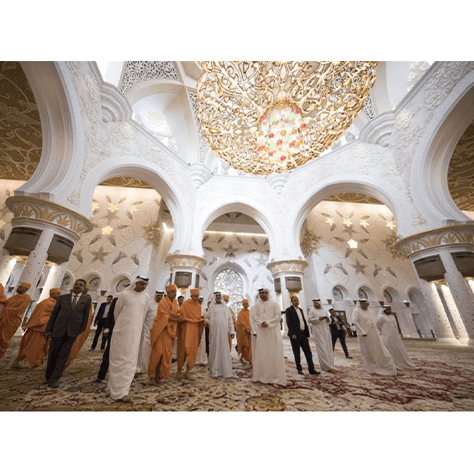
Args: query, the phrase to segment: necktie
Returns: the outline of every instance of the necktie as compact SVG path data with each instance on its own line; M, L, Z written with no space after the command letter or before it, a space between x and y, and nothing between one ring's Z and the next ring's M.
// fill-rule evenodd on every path
M77 294L74 294L74 296L72 301L72 305L74 308L77 302Z

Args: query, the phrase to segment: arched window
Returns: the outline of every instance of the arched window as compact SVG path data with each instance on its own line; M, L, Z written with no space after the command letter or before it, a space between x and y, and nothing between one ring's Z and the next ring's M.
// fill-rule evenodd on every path
M358 292L358 298L361 299L367 299L368 301L368 296L367 294L363 289L359 289Z
M384 290L383 294L386 302L388 303L392 303L393 299L392 301L392 296L388 291Z
M335 301L343 301L343 294L340 289L336 288L335 287L332 291L332 294Z
M237 272L230 268L227 268L219 273L216 277L214 283L214 291L221 291L223 295L225 294L229 296L229 305L233 310L236 316L241 307L241 302L243 298L243 284L241 276Z

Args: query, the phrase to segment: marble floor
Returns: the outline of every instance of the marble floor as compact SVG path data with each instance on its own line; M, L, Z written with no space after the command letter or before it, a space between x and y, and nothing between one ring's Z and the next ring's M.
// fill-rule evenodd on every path
M357 339L347 338L347 344L353 359L346 359L338 342L335 351L336 374L323 372L318 376L309 375L304 363L305 376L297 375L289 340L284 339L288 386L283 388L252 382L252 368L240 364L233 348L234 379L213 379L209 375L206 367L195 367L195 381L171 378L157 387L149 385L146 374L137 375L130 389L131 404L115 402L107 395L105 384L95 382L102 355L99 350L89 352L93 331L79 354L62 376L60 389L52 390L43 385L45 365L32 370L24 360L20 369L9 368L18 351L20 338L15 337L5 355L0 361L0 410L13 412L22 411L178 411L182 412L201 411L219 411L223 412L250 411L326 412L339 411L370 412L417 411L474 411L474 348L436 343L432 341L408 340L403 341L409 354L420 369L415 372L404 371L402 377L387 377L371 376L364 371ZM310 342L317 367L317 356L313 341ZM176 364L172 364L171 375L176 371Z

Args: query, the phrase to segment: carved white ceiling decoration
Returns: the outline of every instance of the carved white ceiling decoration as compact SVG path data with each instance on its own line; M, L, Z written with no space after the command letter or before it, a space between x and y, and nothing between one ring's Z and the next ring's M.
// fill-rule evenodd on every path
M169 78L178 80L178 76L175 67L171 61L127 61L125 66L124 71L119 88L122 93L125 93L134 85L147 80L161 78Z
M34 96L19 62L0 61L0 179L12 179L26 181L32 176L38 165L42 150L42 134L40 118ZM474 211L474 159L471 151L474 147L474 124L471 124L460 139L453 153L448 172L448 186L454 202L464 211ZM132 82L157 77L178 79L177 73L172 62L133 62L127 62L124 76L131 88ZM115 186L145 188L150 188L149 184L138 179L127 177L117 177L101 184ZM379 202L364 195L349 194L327 197L326 200L332 200L356 202ZM414 84L425 72L430 64L426 62L415 62L410 69L410 84ZM199 159L201 163L207 151L207 146L200 135ZM190 103L195 114L195 94L189 93Z

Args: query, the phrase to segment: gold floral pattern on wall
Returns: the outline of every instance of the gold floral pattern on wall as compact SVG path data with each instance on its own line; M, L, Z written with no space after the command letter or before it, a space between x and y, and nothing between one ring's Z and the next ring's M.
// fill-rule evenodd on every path
M250 286L250 293L244 296L249 297L255 294L258 287L263 285L273 287L273 279L270 272L266 267L268 261L270 249L268 239L266 235L238 233L233 234L217 232L205 232L202 243L207 263L203 268L201 275L202 283L201 288L209 291L213 291L214 282L210 280L213 273L221 264L224 268L227 264L231 265L235 264L242 268L245 275Z
M474 211L474 122L469 125L456 146L449 164L448 177L448 187L451 195L454 201L459 208L464 211Z
M305 257L311 263L317 279L322 278L329 284L343 284L365 281L369 286L375 283L382 286L386 284L397 285L400 279L400 275L413 274L410 262L399 252L393 246L397 239L397 224L391 212L385 205L344 203L333 200L320 202L309 214L302 228L300 244Z
M40 117L35 99L22 68L18 62L6 61L0 61L0 178L22 180L27 180L34 172L41 157L42 143L42 133Z
M157 221L161 200L155 190L133 189L127 189L112 187L98 186L95 191L92 205L93 213L92 223L94 227L92 231L83 235L75 247L68 269L73 273L85 273L95 270L108 277L122 273L133 274L142 264L146 264L150 258L149 247L157 248L160 243L162 235Z
M13 217L13 213L9 210L5 203L6 199L13 194L12 187L11 189L8 182L4 181L2 184L5 186L0 187L0 246L5 242L7 236L7 232L11 227L11 221Z

